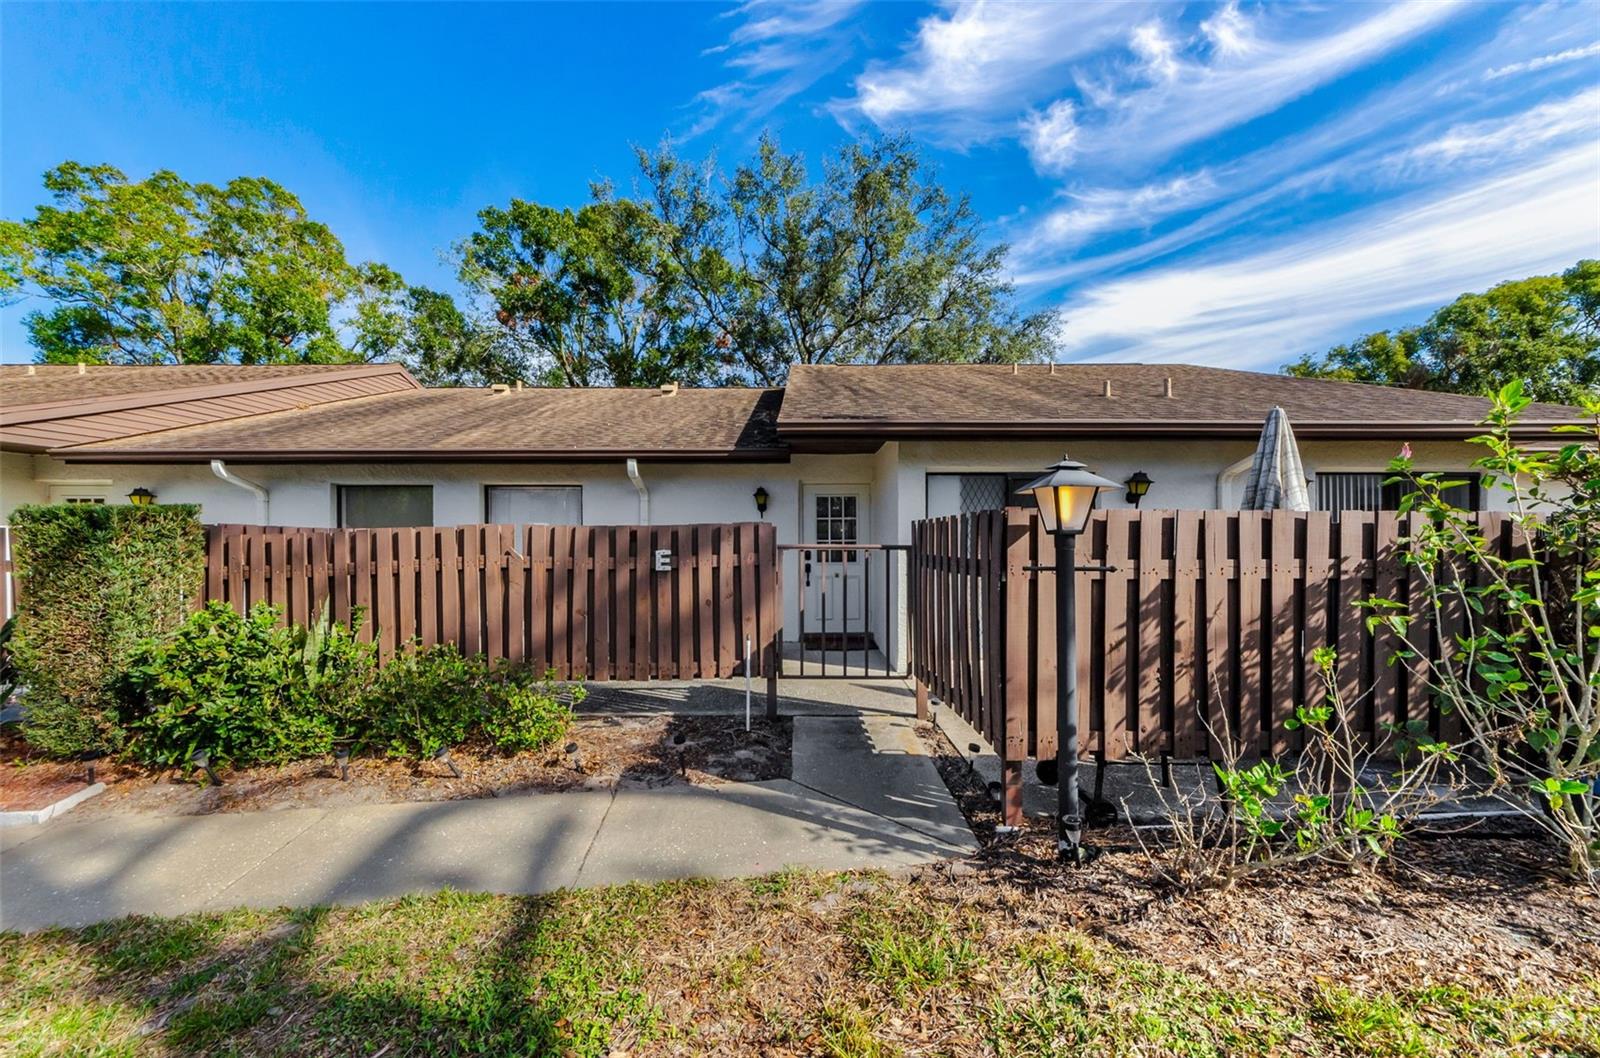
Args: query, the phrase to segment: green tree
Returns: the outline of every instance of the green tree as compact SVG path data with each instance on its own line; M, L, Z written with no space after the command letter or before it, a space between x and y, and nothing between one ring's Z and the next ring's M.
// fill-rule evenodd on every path
M668 232L646 204L614 197L606 186L597 186L594 201L578 209L560 209L522 200L479 212L480 228L460 245L460 278L492 317L493 340L460 357L456 370L504 380L506 373L554 386L650 386L673 380L692 384L714 382L722 376L713 356L712 333L667 249Z
M668 247L731 369L766 384L779 384L794 363L1009 362L1043 358L1050 344L1054 313L1021 314L1014 306L1013 289L1002 276L1007 246L985 243L982 225L965 196L953 197L938 184L908 139L895 138L848 145L825 163L819 183L812 180L800 154L786 154L771 136L762 139L755 159L722 179L713 163L688 165L668 147L638 155L658 215L669 231Z
M48 303L24 318L39 360L144 364L230 362L253 363L357 361L365 358L363 348L383 344L368 328L397 325L376 307L404 287L398 275L383 266L350 264L340 242L326 226L311 219L295 195L268 179L240 177L222 186L188 182L167 170L134 182L113 166L68 162L44 174L53 201L24 221L0 221L0 293L35 295Z
M1526 394L1537 400L1576 404L1600 391L1600 260L1582 260L1562 274L1504 282L1483 293L1467 293L1437 311L1421 326L1368 334L1349 345L1336 346L1321 357L1307 356L1283 369L1293 376L1330 378L1480 395L1494 394L1510 382L1520 380Z

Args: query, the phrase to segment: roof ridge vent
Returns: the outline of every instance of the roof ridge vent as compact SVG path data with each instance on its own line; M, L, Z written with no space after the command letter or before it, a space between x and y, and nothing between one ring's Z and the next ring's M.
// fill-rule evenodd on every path
M1113 395L1112 381L1109 379L1105 379L1103 383L1103 397L1107 398L1111 398Z
M1169 376L1164 379L1164 389L1163 396L1166 398L1172 398L1174 395L1173 378Z
M671 381L660 384L659 389L662 395L672 395L677 393L679 389L679 383L676 381Z
M512 391L510 385L503 383L495 383L490 386L491 395L500 395L507 394Z

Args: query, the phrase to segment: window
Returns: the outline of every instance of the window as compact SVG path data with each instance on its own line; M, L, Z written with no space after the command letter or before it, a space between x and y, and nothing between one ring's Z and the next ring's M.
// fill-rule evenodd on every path
M817 543L858 544L858 498L854 495L819 495L815 497L815 538ZM858 554L855 550L830 552L825 560L829 562L855 562Z
M1027 473L981 473L977 474L929 473L926 477L926 508L928 517L939 517L1012 507L1027 507L1032 505L1031 497L1017 495L1017 490L1039 476L1039 472Z
M1390 511L1398 509L1401 498L1412 489L1405 483L1384 484L1389 473L1355 472L1335 472L1316 474L1316 509L1331 512L1337 517L1343 510ZM1418 472L1437 473L1440 480L1462 482L1442 490L1442 499L1453 506L1466 510L1478 510L1480 506L1480 482L1478 473L1463 471Z
M485 492L486 519L489 523L523 525L529 524L582 525L582 490L580 486L487 486Z
M376 528L426 526L433 525L433 491L430 485L338 485L339 526L351 528Z

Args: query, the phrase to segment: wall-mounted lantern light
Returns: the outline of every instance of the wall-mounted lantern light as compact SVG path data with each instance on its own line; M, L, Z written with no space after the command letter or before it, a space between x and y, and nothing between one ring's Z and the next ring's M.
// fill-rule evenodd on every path
M1076 539L1085 529L1099 490L1117 488L1116 483L1088 471L1083 463L1064 458L1046 474L1018 490L1033 493L1045 528L1055 539L1057 666L1057 747L1056 772L1058 788L1058 857L1065 863L1080 864L1088 859L1082 843L1083 816L1080 805L1079 781L1076 607Z
M762 486L758 486L753 494L755 505L758 512L763 519L767 510L770 496L767 490Z
M1152 479L1143 470L1135 472L1125 483L1126 487L1126 500L1138 508L1143 497L1147 494L1152 483Z
M156 498L156 494L147 488L141 486L136 488L129 493L127 497L128 501L134 505L149 505L153 504Z

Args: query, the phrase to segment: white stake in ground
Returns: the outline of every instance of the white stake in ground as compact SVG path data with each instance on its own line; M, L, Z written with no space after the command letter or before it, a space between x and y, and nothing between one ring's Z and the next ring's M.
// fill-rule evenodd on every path
M751 643L748 635L745 639L745 657L744 662L745 678L746 732L751 732L751 684L750 657Z

